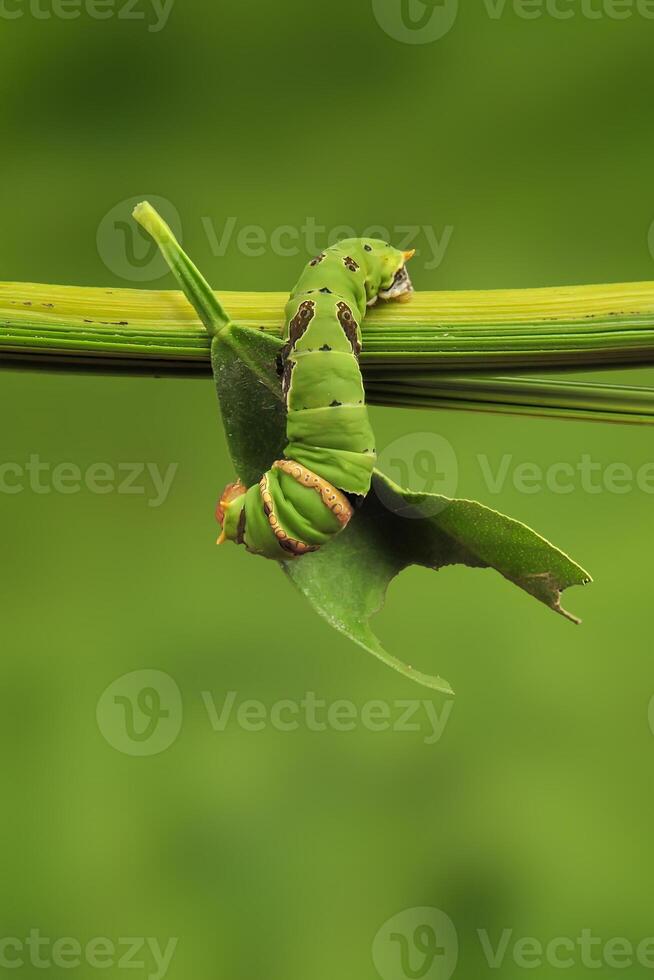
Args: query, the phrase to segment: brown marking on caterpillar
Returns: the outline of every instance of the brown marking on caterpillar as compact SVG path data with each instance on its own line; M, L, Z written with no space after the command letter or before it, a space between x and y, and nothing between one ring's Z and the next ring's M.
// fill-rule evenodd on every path
M282 381L282 391L286 398L290 387L291 373L294 365L289 362L289 356L295 345L306 331L315 314L315 300L305 300L300 305L295 315L289 323L289 337L280 352L277 359L277 372Z
M315 267L319 265L326 257L326 253L322 252L309 262L310 266Z
M303 486L313 489L320 495L324 504L334 515L342 526L346 526L354 513L353 508L346 496L327 481L300 464L292 460L278 460L273 463L273 469L278 469L290 476Z
M240 545L244 543L245 534L246 528L246 514L245 507L243 507L239 516L236 534L236 543Z
M291 320L289 326L289 343L291 347L296 344L306 331L315 314L315 302L311 300L306 300L301 303L295 315Z
M276 372L279 378L282 378L285 364L285 362L290 352L290 345L286 342L280 350L276 357Z
M350 272L355 273L360 269L359 265L351 256L346 256L342 259L345 266Z
M290 388L292 372L296 362L288 359L288 353L283 364L282 375L282 393L287 400Z
M358 326L351 309L345 302L342 301L337 303L337 316L340 324L345 334L351 345L354 355L358 358L361 352L361 343L358 336Z
M319 550L319 546L311 546L299 540L288 537L284 540L278 539L281 547L295 557L299 557L305 554L314 552Z

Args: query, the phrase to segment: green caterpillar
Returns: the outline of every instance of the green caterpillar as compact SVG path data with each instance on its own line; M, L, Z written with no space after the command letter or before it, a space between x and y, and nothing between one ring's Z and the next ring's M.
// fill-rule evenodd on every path
M226 487L217 509L217 518L223 529L219 541L231 540L244 545L248 551L273 559L288 560L317 550L348 524L356 504L369 493L376 456L359 363L362 342L361 323L368 307L381 300L407 299L413 289L405 264L414 252L403 252L375 239L348 239L324 251L307 265L286 306L285 345L278 363L287 410L287 443L283 459L275 462L259 483L247 488L239 481Z

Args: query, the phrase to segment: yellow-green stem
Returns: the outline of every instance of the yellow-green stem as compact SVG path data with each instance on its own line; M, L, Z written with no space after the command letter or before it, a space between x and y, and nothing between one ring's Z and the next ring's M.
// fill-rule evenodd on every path
M654 418L654 398L650 389L608 385L593 386L515 377L516 372L558 369L579 370L624 365L654 364L654 282L607 285L510 290L415 293L411 304L387 304L371 311L364 324L363 370L373 404L444 406L486 411L502 411L618 421L649 422ZM209 337L181 292L60 286L20 283L0 283L0 365L9 367L150 374L205 375L209 374ZM207 316L224 317L223 304L237 323L277 334L282 330L286 293L256 293L210 292Z

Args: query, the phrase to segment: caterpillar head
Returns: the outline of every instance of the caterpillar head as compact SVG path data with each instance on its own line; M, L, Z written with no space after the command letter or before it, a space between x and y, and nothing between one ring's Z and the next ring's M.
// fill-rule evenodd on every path
M247 490L241 480L226 485L216 509L216 518L222 529L218 542L220 544L227 540L237 540L241 515L245 502L245 494Z
M390 245L376 239L365 239L363 245L363 249L371 274L371 279L379 283L378 289L369 297L369 305L373 304L379 298L385 301L407 301L414 289L407 269L405 264L415 255L415 250L403 251L394 248Z
M402 263L397 269L390 285L388 289L380 288L379 295L381 299L389 300L393 299L405 303L410 297L413 290L413 284L407 270L406 264L415 254L415 248L410 252L402 252Z

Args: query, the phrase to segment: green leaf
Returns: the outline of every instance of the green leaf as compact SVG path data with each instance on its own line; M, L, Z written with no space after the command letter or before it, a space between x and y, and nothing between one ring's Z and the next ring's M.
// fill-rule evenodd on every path
M274 460L282 457L285 444L286 411L275 366L282 344L279 340L261 332L228 324L213 338L211 351L213 371L230 452L238 476L248 487L258 481Z
M371 628L370 619L382 606L389 583L405 568L413 564L437 569L458 563L477 568L492 568L549 607L573 620L560 606L560 594L565 588L590 582L590 576L572 560L528 527L474 502L412 492L400 488L376 470L371 493L346 529L318 552L281 566L289 577L315 608L332 626L400 673L431 689L451 694L450 684L438 677L427 675L393 657L383 647ZM212 362L229 445L239 478L251 486L281 453L285 442L285 411L274 363L282 343L261 332L229 324L213 339Z
M393 668L423 685L451 694L449 683L437 677L430 677L399 661L384 649L370 626L370 618L382 608L389 582L405 568L415 564L437 569L450 565L461 564L476 568L493 568L510 581L566 617L578 622L560 607L560 594L565 588L590 582L588 574L563 553L523 524L472 501L454 500L429 494L417 494L399 487L375 470L372 490L364 505L345 531L317 553L285 566L285 571L321 615L340 631Z

